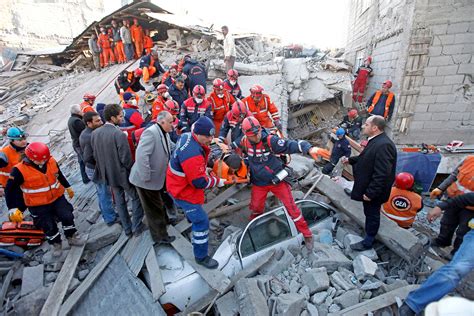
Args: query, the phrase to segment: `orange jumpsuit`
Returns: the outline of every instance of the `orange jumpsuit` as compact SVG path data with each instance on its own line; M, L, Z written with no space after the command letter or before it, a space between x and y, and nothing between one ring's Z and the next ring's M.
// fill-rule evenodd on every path
M85 101L83 101L80 105L81 110L83 113L90 112L95 112L95 111L92 105L89 103Z
M144 33L142 27L139 25L132 25L130 28L131 37L135 47L135 50L137 58L141 57L143 53L144 43Z
M112 52L110 37L106 34L100 33L98 39L99 45L102 49L101 56L102 54L103 62L103 66L105 67L109 65L110 64L108 63L113 64L115 63L115 59L113 51Z
M144 35L144 39L143 46L145 48L146 54L150 54L153 47L154 46L152 38L150 36Z
M220 128L227 112L231 109L232 105L235 101L235 97L228 92L229 91L223 90L224 97L220 99L214 91L209 95L208 99L211 104L211 108L213 113L213 121L215 125L215 135L219 135Z
M156 120L158 114L164 110L164 103L167 101L162 96L158 95L152 105L152 120Z
M267 94L263 94L263 95L259 103L257 105L251 96L246 97L242 101L246 104L247 108L252 114L260 123L262 127L266 128L270 128L274 127L274 121L278 121L280 119L279 112L277 108L274 103L270 99L270 98Z

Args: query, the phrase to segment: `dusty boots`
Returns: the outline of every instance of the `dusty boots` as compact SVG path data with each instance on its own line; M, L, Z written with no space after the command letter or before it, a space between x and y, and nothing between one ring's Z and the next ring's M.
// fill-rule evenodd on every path
M313 241L313 237L311 236L309 237L304 237L305 246L307 249L307 250L311 252L313 249L314 245Z
M78 232L75 232L71 237L67 238L68 242L70 246L80 246L84 244L85 243L85 239L83 235Z
M60 257L62 254L62 244L63 243L59 242L51 245L52 252L52 256L55 257Z

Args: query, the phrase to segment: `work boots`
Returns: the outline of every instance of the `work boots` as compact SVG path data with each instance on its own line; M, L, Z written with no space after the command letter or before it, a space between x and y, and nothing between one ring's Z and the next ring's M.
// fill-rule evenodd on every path
M60 257L62 254L62 244L63 243L59 242L51 245L52 251L52 256L55 257Z
M312 236L308 237L304 237L305 246L307 249L307 250L311 252L312 251L314 247L313 238Z
M78 232L75 232L72 236L67 238L68 242L70 246L79 246L84 245L84 244L86 241L83 235Z
M203 266L209 269L214 269L218 268L219 263L215 260L209 256L204 257L206 258L200 259L197 258L195 259L198 264Z

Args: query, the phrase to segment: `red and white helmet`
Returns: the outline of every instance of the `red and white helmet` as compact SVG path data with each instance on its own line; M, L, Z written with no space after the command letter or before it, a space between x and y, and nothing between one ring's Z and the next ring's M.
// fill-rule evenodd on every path
M250 88L250 92L252 97L258 96L262 96L264 89L261 85L255 84Z
M222 79L218 78L215 78L213 82L213 86L214 90L222 90L224 87L224 81Z
M236 119L240 118L242 119L246 117L247 115L247 110L246 106L242 101L238 100L237 101L233 103L231 110L232 117Z
M96 96L92 94L87 93L83 96L83 100L86 101L95 101L96 97Z
M386 86L389 90L392 86L392 82L389 80L387 80L383 82L382 86Z
M351 119L355 118L356 117L358 113L356 109L351 109L348 113L348 117Z
M164 84L160 84L159 86L158 84L157 91L159 93L163 93L167 92L169 88L168 87L168 86Z
M230 69L227 73L227 77L230 81L232 79L236 81L237 81L237 80L239 76L239 75L238 71L234 69Z
M395 186L400 189L405 190L409 190L413 187L414 183L414 179L413 175L407 172L402 172L398 174L397 173L395 180Z
M261 126L259 122L255 117L251 116L246 118L245 118L242 123L242 130L246 136L256 136L261 130Z
M141 77L143 73L142 69L140 68L136 68L134 71L134 76L137 77Z
M47 160L51 157L49 149L46 144L45 144L41 142L32 142L26 147L25 152L26 157L33 161L43 161Z
M205 97L205 90L203 86L201 85L196 85L193 89L192 94L193 92L193 97L199 97L199 96L203 98Z
M177 102L173 100L167 100L164 104L164 109L170 113L170 114L174 115L178 115L179 113L179 106Z

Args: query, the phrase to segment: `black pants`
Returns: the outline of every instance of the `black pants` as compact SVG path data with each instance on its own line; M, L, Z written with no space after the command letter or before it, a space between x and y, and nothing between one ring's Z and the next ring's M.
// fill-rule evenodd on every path
M380 225L380 212L381 204L377 202L369 202L363 201L364 215L366 216L365 225L365 231L366 235L363 242L365 246L372 246L374 239L378 232Z
M331 173L335 167L335 164L331 163L332 162L327 162L324 166L322 170L322 173L326 175L332 174Z
M166 226L169 222L162 196L162 190L150 190L138 187L136 187L139 196L150 230L153 241L157 242L161 241L163 237L168 236Z
M452 254L454 254L459 248L463 240L464 235L471 230L469 229L468 223L474 216L474 211L463 209L454 208L452 209L446 209L441 219L440 226L440 232L436 240L439 245L444 246L450 246L455 232L456 236L454 241Z
M79 165L80 169L81 177L84 184L90 183L91 179L89 179L85 170L85 164L82 157L82 153L80 149L76 148L73 148L77 155Z
M54 203L38 206L33 206L28 208L33 218L34 225L44 230L46 238L50 244L59 243L61 242L61 237L57 225L57 221L61 222L65 236L69 238L77 231L74 222L73 208L63 195L53 202Z

